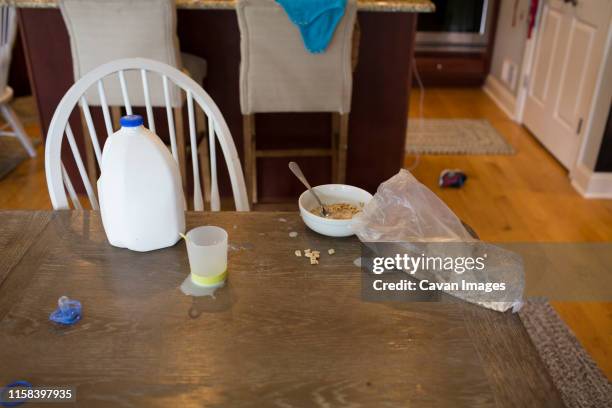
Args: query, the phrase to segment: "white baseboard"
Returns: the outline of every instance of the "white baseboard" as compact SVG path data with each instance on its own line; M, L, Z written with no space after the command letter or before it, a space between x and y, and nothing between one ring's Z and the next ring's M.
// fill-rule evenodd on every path
M498 79L489 74L486 79L483 89L484 91L509 118L516 121L516 96L511 93Z
M571 184L583 197L593 199L612 199L612 173L594 172L590 170L581 164L578 164L571 173Z

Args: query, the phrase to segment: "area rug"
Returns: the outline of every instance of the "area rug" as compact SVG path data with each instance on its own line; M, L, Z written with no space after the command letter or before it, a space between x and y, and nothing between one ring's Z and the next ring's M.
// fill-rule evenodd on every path
M515 153L514 148L495 129L487 120L467 119L409 119L405 147L406 153L419 154L471 154L475 155L486 154L494 155L499 154L509 155Z
M30 157L22 146L19 140L13 137L6 137L2 136L0 139L0 180L3 178L19 165L19 164ZM39 140L33 140L32 142L35 147L39 144Z
M612 385L593 360L580 344L574 335L549 303L541 300L526 302L519 315L553 381L561 396L567 408L583 408L608 407L612 406Z

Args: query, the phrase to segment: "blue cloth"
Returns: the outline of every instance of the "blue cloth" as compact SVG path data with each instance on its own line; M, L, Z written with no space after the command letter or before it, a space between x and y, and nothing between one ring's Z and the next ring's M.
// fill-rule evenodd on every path
M325 51L333 37L336 27L341 20L345 12L346 0L276 0L284 9L290 19L299 29L306 48L312 53L321 53Z

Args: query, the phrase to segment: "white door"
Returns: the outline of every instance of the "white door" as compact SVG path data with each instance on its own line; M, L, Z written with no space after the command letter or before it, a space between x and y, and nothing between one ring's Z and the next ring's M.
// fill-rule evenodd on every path
M541 16L534 60L528 84L528 90L524 111L524 123L543 144L566 168L571 169L574 165L588 116L598 72L601 64L612 16L612 0L547 0L544 4Z

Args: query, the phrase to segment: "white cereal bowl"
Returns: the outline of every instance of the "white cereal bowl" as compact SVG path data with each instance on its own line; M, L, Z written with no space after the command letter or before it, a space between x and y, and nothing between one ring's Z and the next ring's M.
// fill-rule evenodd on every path
M344 220L332 219L320 217L309 211L319 206L318 202L307 189L300 196L298 202L301 216L306 225L314 231L326 236L335 237L345 237L353 235L353 231L349 228L353 219ZM358 206L365 204L372 198L371 194L360 188L348 185L340 184L327 184L314 187L313 189L317 194L324 204L346 203Z

